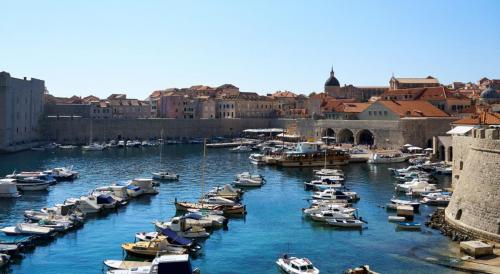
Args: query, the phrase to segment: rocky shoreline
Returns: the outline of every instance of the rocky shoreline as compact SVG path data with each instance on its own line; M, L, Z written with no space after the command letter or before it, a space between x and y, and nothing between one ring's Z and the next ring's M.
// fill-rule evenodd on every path
M453 241L459 241L457 242L474 240L475 238L468 234L458 230L449 225L445 220L445 215L444 208L439 208L434 211L435 212L431 215L429 220L424 223L429 228L438 230L444 235L449 237Z

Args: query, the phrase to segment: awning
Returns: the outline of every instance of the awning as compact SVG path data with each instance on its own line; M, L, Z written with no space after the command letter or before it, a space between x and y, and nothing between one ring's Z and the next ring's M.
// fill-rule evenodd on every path
M422 150L422 148L414 146L410 147L406 149L410 151L417 150Z
M284 129L278 128L271 128L267 129L248 129L242 131L245 133L281 133L285 131Z
M449 134L464 134L470 131L475 127L471 126L456 126L451 130L446 133Z

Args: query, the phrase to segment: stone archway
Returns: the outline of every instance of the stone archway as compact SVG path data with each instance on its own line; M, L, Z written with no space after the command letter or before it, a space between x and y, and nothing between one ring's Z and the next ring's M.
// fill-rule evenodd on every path
M331 128L327 128L325 131L325 136L330 137L335 137L335 131Z
M331 128L326 128L323 132L323 141L328 145L329 145L336 142L336 140L335 131Z
M364 145L374 145L375 141L375 139L374 135L370 130L364 129L357 133L357 139L356 137L357 144Z
M354 143L354 133L349 129L341 129L337 134L337 142L340 143Z

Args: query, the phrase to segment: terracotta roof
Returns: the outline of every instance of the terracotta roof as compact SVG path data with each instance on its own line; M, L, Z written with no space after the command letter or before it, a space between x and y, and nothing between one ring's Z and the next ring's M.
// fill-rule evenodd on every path
M321 105L322 111L335 111L335 108L339 106L343 103L352 103L356 102L356 99L340 99L328 98L324 100Z
M393 77L397 82L402 83L407 83L430 84L439 84L439 83L438 79L431 76L429 76L425 78L399 78Z
M401 117L448 117L449 115L443 111L434 106L430 103L426 101L422 100L400 101L381 100L376 102L383 105L387 108Z
M470 125L500 125L500 115L499 113L495 113L487 112L484 111L478 114L477 114L470 117L461 119L454 122L451 124Z
M294 98L298 96L294 93L290 91L277 91L271 95L271 97L278 98L284 98L282 97L290 98Z
M308 97L311 99L331 99L329 98L333 99L334 98L330 96L326 93L316 93L318 94L313 94Z
M343 103L341 104L335 108L335 112L354 113L360 113L370 106L372 104L370 103Z

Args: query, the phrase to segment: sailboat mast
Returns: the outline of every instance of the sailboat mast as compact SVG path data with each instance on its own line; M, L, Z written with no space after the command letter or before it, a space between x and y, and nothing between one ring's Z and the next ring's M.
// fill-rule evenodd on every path
M160 140L161 138L160 150L160 166L162 162L162 157L163 145L164 141L163 140L163 129L162 128L161 133Z
M93 144L92 143L93 127L93 121L91 117L90 120L90 132L89 141L89 145Z
M204 179L205 167L206 149L206 138L204 138L203 147L203 154L201 176L201 189L202 199L204 195Z

